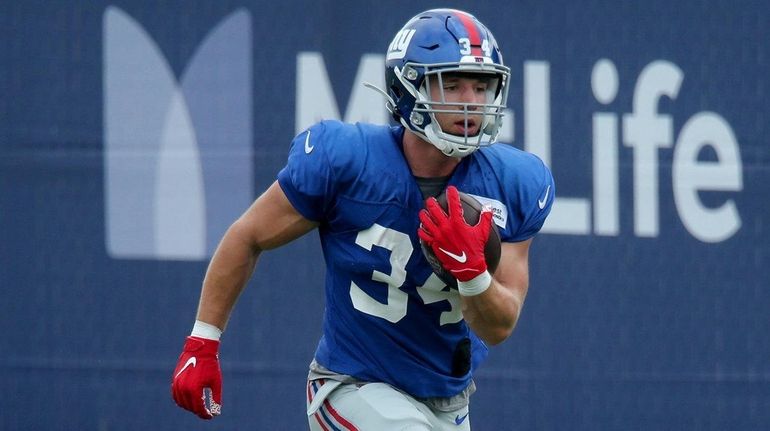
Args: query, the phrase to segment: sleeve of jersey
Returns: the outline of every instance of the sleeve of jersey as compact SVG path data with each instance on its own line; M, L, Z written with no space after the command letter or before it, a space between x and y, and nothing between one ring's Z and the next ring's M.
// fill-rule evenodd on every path
M510 241L514 242L523 241L532 237L540 231L552 207L554 201L556 189L554 180L549 168L538 158L534 157L535 162L528 181L521 185L520 190L519 203L520 207L517 210L521 212L522 222Z
M325 123L319 123L296 136L291 144L287 164L278 174L278 182L293 207L306 218L313 221L320 221L324 219L330 207L335 192L334 188L333 171L328 158L328 144L329 134Z

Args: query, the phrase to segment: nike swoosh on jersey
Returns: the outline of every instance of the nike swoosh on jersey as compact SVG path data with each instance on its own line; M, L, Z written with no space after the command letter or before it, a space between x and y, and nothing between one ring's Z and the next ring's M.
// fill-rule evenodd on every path
M181 370L176 374L174 378L176 379L188 366L192 365L193 369L196 365L197 361L196 357L192 356L194 357L189 358Z
M549 184L547 188L544 196L542 200L538 200L538 205L540 209L544 209L548 199L548 197L550 190L551 185Z
M466 414L461 417L462 416L457 415L455 419L455 424L457 425L461 425L467 417L469 414L470 413L466 413Z
M440 247L438 247L440 251L441 251L453 259L460 263L465 263L467 259L467 257L464 251L459 255L455 254L444 249Z
M304 150L306 154L310 154L313 150L314 148L315 147L310 145L310 138L311 132L312 131L308 130L304 143Z

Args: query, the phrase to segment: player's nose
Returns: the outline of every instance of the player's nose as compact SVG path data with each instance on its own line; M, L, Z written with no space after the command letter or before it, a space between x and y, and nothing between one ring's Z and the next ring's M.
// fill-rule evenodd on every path
M477 91L475 84L469 83L463 83L460 88L460 97L461 103L474 104L483 103L483 99L484 95ZM479 107L475 106L468 106L468 110L475 110Z

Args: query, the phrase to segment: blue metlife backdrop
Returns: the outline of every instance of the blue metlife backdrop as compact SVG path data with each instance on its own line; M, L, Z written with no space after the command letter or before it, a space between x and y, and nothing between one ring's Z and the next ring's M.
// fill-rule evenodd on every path
M324 268L316 233L264 255L233 315L221 349L224 384L223 416L207 424L175 406L169 394L171 373L194 320L200 286L209 258L226 227L270 184L285 161L291 137L319 118L387 123L382 98L360 83L382 83L384 51L401 25L419 10L441 6L467 8L492 29L512 70L509 114L503 141L536 153L551 166L559 189L552 215L532 248L530 293L514 336L496 348L478 374L471 418L474 430L728 430L770 430L770 43L770 3L758 1L587 1L411 2L291 1L0 2L0 352L0 379L3 383L0 430L102 430L306 429L304 398L306 369L320 333Z

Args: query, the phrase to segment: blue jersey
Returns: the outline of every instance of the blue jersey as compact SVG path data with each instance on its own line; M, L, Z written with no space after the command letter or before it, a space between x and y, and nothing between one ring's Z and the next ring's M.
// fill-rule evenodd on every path
M386 382L417 397L447 397L457 395L469 384L473 370L487 355L487 347L469 328L462 318L459 294L445 286L434 274L421 252L417 231L419 225L418 212L425 206L422 194L402 152L403 128L324 121L297 136L292 144L287 164L278 175L279 184L294 208L306 218L320 223L319 232L327 269L325 282L326 298L322 337L315 353L317 362L330 370L366 381ZM549 211L555 190L550 170L535 156L507 145L499 144L480 149L461 160L448 183L491 206L503 241L514 242L528 239L539 231ZM471 371L455 377L452 372L453 355L458 344L467 338L471 340Z

